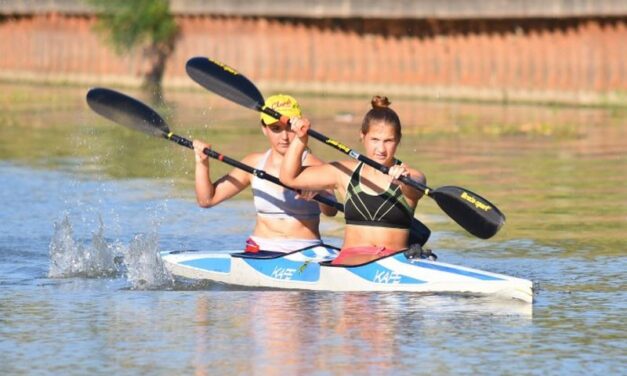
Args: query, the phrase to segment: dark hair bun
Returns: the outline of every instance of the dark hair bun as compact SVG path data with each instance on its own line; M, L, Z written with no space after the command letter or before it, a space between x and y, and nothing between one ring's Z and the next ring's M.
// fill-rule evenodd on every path
M387 97L378 96L374 96L371 101L372 108L375 109L388 108L391 103Z

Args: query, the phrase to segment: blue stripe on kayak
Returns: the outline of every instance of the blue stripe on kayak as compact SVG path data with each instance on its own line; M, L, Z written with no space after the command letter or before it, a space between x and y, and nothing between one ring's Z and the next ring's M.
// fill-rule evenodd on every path
M336 257L338 253L338 251L332 248L328 248L321 246L316 246L315 248L304 250L299 253L308 258L320 260L330 260Z
M401 253L394 256L395 259L401 262L420 267L449 273L461 275L478 279L483 280L504 280L501 278L497 277L476 272L459 269L453 267L441 265L418 260L410 261Z
M416 279L402 275L392 270L382 266L375 262L363 266L346 268L346 270L368 281L383 284L419 284L426 283L426 281Z
M301 252L299 253L306 257L311 258L316 258L318 257L317 253L313 250L312 249L308 249Z
M203 258L191 260L180 262L181 265L189 266L207 271L225 273L230 273L231 269L231 261L230 257L225 257L221 258Z
M266 276L276 280L302 281L307 282L315 282L319 280L320 276L320 266L318 263L314 262L307 263L288 260L282 257L283 258L269 259L264 260L258 259L243 259L246 263L258 272Z

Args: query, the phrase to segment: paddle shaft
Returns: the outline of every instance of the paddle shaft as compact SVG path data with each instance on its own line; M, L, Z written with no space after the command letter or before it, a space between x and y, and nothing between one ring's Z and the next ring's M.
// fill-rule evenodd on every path
M210 157L247 172L261 179L267 180L273 183L293 191L299 192L299 191L291 188L282 183L277 177L269 174L262 170L256 169L239 161L217 152L209 148L204 148L203 153ZM194 149L192 141L170 132L162 134L164 138L191 149ZM318 194L313 197L313 199L328 206L333 207L340 211L344 211L343 205L334 200L328 198Z
M326 144L331 146L337 150L378 170L385 174L389 172L389 167L381 164L355 151L347 146L320 133L312 129L307 130L308 135ZM400 176L398 180L430 196L431 189L427 186L407 176ZM289 124L289 119L272 108L261 106L257 109L276 119Z

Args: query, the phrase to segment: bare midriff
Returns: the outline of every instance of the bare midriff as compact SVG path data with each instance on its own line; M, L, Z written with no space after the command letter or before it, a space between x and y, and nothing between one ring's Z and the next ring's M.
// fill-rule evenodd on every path
M405 229L388 228L384 227L351 225L346 225L345 230L344 242L342 248L361 247L367 246L378 247L384 247L390 250L399 250L406 249L409 235L409 230Z
M297 239L319 239L320 235L318 230L319 218L307 220L302 220L291 218L270 218L257 215L256 225L253 234L255 236L274 239L276 238Z

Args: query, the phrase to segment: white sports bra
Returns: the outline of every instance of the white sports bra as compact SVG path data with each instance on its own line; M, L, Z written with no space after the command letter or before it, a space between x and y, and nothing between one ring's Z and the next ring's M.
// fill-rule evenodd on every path
M254 200L254 204L258 215L266 217L282 219L291 218L308 220L318 218L320 214L320 209L318 203L314 201L308 201L301 199L295 199L297 192L286 189L269 181L253 176L251 184ZM258 170L263 170L272 150L268 150L256 167ZM306 158L307 152L304 152L302 159Z

